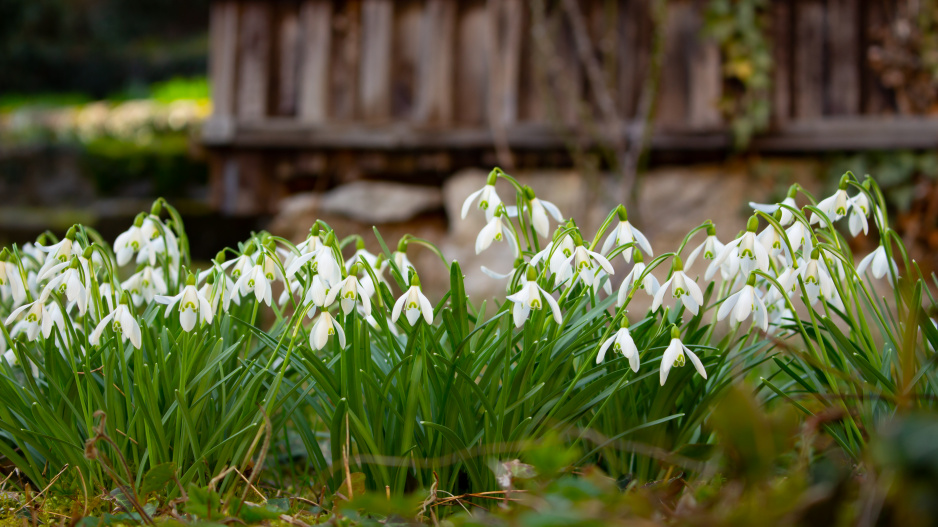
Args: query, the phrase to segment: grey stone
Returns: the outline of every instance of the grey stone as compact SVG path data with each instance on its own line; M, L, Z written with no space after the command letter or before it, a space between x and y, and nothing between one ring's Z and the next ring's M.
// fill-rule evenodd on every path
M423 213L440 209L443 204L442 192L437 188L433 187L374 181L356 181L339 187L322 195L319 206L323 213L339 215L365 223L376 224L402 222L413 218Z

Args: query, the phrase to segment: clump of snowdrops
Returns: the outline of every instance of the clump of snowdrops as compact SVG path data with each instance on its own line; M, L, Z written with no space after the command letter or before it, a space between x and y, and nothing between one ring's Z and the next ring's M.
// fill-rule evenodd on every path
M461 215L483 214L488 222L477 237L476 252L507 243L515 258L482 270L505 281L506 296L472 306L460 267L425 240L405 235L392 251L375 229L380 252L369 252L360 233L344 237L319 220L300 244L261 231L197 269L190 260L183 220L161 199L110 245L91 228L75 225L59 240L49 232L34 243L6 248L0 255L3 327L0 385L0 451L35 488L53 483L88 494L120 484L140 489L151 472L173 470L180 485L240 485L274 463L274 472L338 487L353 472L362 474L368 486L400 495L420 485L451 493L497 489L500 466L543 438L559 436L586 454L577 463L598 463L611 473L651 480L667 469L670 452L686 456L714 438L706 419L718 397L738 379L757 380L764 401L787 400L808 415L832 408L844 411L823 426L850 455L858 455L868 426L897 409L931 404L936 386L931 357L938 335L922 304L931 296L886 218L882 196L874 182L845 175L836 194L818 202L796 184L781 204L759 205L735 240L719 240L709 220L691 230L675 251L657 253L619 205L592 236L505 172L495 168L484 187L467 198ZM407 257L416 250L433 250L450 273L450 287L434 304L423 291L418 271ZM838 225L844 218L850 234L878 233L881 244L857 264ZM514 203L502 202L494 184L501 178L514 188ZM892 295L883 300L871 286L873 280L889 281ZM651 310L629 310L636 294L649 296ZM702 277L689 271L700 260L707 266Z

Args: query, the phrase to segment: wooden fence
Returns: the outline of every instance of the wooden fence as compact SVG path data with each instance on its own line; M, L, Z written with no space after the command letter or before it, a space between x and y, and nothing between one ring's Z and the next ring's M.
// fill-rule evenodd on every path
M509 147L523 164L562 164L567 148L636 137L655 36L651 0L576 0L580 19L561 7L564 0L216 0L211 11L211 72L214 113L204 130L204 141L214 151L215 202L230 213L266 211L285 186L311 175L350 178L378 174L413 174L437 177L463 165L496 163L500 148ZM901 113L907 111L869 65L868 54L878 34L890 21L889 3L878 0L772 0L769 13L772 52L771 129L751 142L751 148L767 151L806 151L881 148L930 148L938 145L938 119ZM652 148L662 150L727 150L733 141L717 104L724 90L723 64L718 44L701 36L706 0L670 0L664 19L664 48Z

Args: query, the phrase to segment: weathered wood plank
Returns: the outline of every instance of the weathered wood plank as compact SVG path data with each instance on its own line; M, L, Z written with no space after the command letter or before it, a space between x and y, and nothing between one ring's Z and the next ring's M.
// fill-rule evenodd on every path
M454 76L455 34L457 7L455 0L427 0L421 32L422 38L420 61L418 65L415 119L421 122L431 122L445 124L452 122L454 112L453 105L454 96L453 83Z
M492 38L489 44L490 80L490 98L489 120L494 124L503 126L517 121L519 104L520 71L524 16L524 5L521 0L500 0L488 2L489 20Z
M895 104L894 95L882 85L879 74L870 67L869 58L864 54L861 58L863 67L861 75L863 92L862 97L862 111L867 114L874 114L895 113ZM861 26L863 30L861 43L863 50L870 50L872 43L876 41L876 34L885 29L890 19L886 3L876 0L865 0L862 7L861 20Z
M378 122L388 120L391 116L391 68L393 17L394 6L392 0L364 0L362 7L362 49L359 90L363 119Z
M254 120L263 119L268 113L269 91L269 78L271 55L271 4L259 1L251 1L243 4L239 45L240 66L238 70L238 87L237 112L241 120Z
M465 125L483 125L485 121L488 96L488 63L485 43L491 38L484 0L477 0L469 2L461 2L458 18L458 35L456 56L455 87L455 122Z
M687 124L688 128L698 130L714 129L722 125L722 117L719 108L719 102L722 95L723 78L720 51L717 42L702 35L703 29L703 16L700 6L696 6L688 15L688 27L690 44L687 48L688 58L688 103Z
M298 109L299 121L305 123L319 123L327 121L328 93L328 76L331 52L332 0L306 0L302 5L300 11L300 21L302 29L302 44Z
M346 0L336 4L336 9L333 15L333 26L332 41L333 51L329 74L329 94L330 98L329 111L329 119L336 121L354 121L359 117L358 84L359 66L361 47L361 0Z
M210 26L210 73L212 92L213 116L233 117L235 110L236 76L238 41L237 35L238 27L238 4L233 0L214 2L211 7Z
M773 60L772 85L772 122L777 125L782 124L790 120L792 113L792 22L792 0L777 0L771 3L772 50Z
M394 16L393 45L391 80L392 86L392 115L395 120L409 120L413 118L416 87L417 65L419 61L421 46L421 26L423 14L423 0L395 0Z
M794 108L796 118L805 120L816 119L824 114L824 80L825 58L823 51L825 36L825 12L823 0L800 0L795 4L796 44L794 75Z
M656 116L656 124L663 130L675 130L685 128L687 123L690 90L689 81L688 53L691 39L696 40L697 35L693 32L697 26L693 4L669 2L665 22L665 40L664 59L662 65Z
M860 109L861 84L860 79L860 23L859 0L828 0L827 11L828 64L829 80L827 84L827 103L828 113L834 115L850 115L858 113Z
M275 113L279 115L295 115L297 107L297 98L300 45L300 27L297 6L291 3L284 3L279 6L277 49L276 103Z
M585 103L585 77L583 67L577 56L576 45L574 39L573 30L562 8L558 5L552 15L552 29L556 36L555 49L556 57L547 59L559 62L558 77L552 80L556 86L555 96L552 102L557 109L561 121L565 126L575 127L580 124L582 107Z
M642 87L647 71L650 54L650 29L652 25L648 2L631 0L620 11L618 18L618 54L618 102L621 115L630 118L635 116Z

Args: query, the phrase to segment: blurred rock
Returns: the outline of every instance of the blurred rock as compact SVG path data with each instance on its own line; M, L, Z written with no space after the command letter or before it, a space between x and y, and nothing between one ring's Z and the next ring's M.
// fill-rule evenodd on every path
M319 206L324 213L340 215L360 222L376 224L399 222L411 219L421 213L439 209L443 202L441 191L434 187L375 181L356 181L339 187L322 195Z

